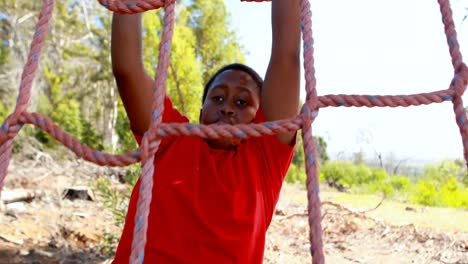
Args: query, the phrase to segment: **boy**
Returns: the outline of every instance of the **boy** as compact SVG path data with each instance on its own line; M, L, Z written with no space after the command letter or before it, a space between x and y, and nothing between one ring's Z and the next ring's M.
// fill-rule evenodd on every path
M284 177L291 161L296 132L241 140L231 138L206 140L198 137L172 137L163 139L156 155L153 192L145 252L144 263L262 263L266 232L271 220ZM264 83L255 71L241 64L231 64L219 70L205 86L200 120L201 124L231 125L272 121L296 116L299 102L300 38L299 0L272 0L272 49L270 62ZM153 81L145 72L141 57L141 15L114 15L112 35L112 61L115 78L133 131L138 142L149 126L151 113L152 87ZM132 194L122 237L117 250L114 263L128 263L135 220L135 214L140 182L138 181ZM173 108L170 99L166 97L163 123L188 122L186 118Z

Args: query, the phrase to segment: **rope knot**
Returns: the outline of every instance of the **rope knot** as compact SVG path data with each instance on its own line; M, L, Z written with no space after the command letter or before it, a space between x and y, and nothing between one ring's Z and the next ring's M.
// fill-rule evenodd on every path
M301 128L310 127L315 119L318 115L318 109L314 110L310 110L312 109L305 103L302 108L300 116L303 121L303 127Z
M456 72L451 84L452 86L451 90L452 88L455 92L455 96L462 97L467 87L468 83L468 67L464 64L462 64L462 65L458 71Z
M7 139L11 139L15 137L19 132L22 128L23 124L19 122L19 119L14 117L13 113L12 115L9 115L1 126L0 129L0 144L3 144Z

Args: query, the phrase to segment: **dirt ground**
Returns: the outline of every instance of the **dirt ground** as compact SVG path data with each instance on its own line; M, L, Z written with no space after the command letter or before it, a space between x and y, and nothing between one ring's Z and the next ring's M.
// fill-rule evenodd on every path
M110 263L120 230L115 224L114 216L104 205L101 198L90 190L81 199L64 199L64 190L81 186L88 186L100 176L112 178L117 189L128 188L117 182L122 169L99 167L83 161L74 159L58 162L45 154L28 159L15 158L11 163L2 195L2 200L12 193L29 193L31 197L26 201L1 203L0 216L0 263ZM468 232L439 231L419 228L412 225L398 226L372 219L361 213L357 213L339 205L324 201L322 212L323 216L324 250L327 263L468 263ZM310 263L308 234L309 230L305 209L307 205L289 198L292 193L305 192L298 187L285 185L267 236L264 263Z

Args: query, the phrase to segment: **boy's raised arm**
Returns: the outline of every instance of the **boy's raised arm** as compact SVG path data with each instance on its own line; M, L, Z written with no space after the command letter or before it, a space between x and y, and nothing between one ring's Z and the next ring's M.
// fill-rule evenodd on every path
M141 22L141 14L131 15L123 15L114 13L112 24L111 50L112 66L118 89L129 119L132 130L136 133L141 135L148 129L150 121L152 97L152 89L153 80L147 74L144 68L142 59Z
M300 72L300 15L299 0L272 0L272 48L270 61L261 95L261 103L264 114L267 120L271 121L293 117L298 114L299 100ZM277 135L284 144L291 144L294 138L295 132Z

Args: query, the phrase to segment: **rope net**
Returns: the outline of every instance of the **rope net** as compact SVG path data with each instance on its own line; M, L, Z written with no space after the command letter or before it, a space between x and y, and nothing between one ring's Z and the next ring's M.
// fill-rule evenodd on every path
M302 130L306 163L309 223L310 251L313 263L325 263L322 245L322 236L319 189L315 146L312 135L312 124L317 115L319 108L332 107L407 107L452 101L457 123L462 137L465 161L468 161L468 120L463 104L462 98L468 83L468 68L463 62L457 38L449 0L438 0L447 41L454 71L454 76L447 89L433 92L409 95L333 95L317 96L314 65L311 11L309 0L300 0L301 18L301 26L303 41L303 51L306 86L306 100L299 115L293 118L260 124L225 126L182 124L178 123L170 124L161 123L166 86L166 82L174 24L175 10L175 0L142 0L132 1L110 0L97 0L105 7L114 12L132 14L160 8L165 8L164 25L161 39L159 57L153 90L153 116L149 129L144 135L141 146L136 150L123 155L116 155L96 151L81 143L58 127L47 117L27 111L31 93L31 88L38 65L40 54L44 43L53 9L53 0L43 0L43 4L36 27L27 61L22 74L17 103L13 113L7 117L0 129L0 191L3 186L12 152L13 141L24 124L32 124L49 133L52 137L61 142L78 156L86 160L100 165L115 166L126 166L140 161L142 166L140 195L138 201L130 263L143 263L149 211L152 194L154 165L153 160L161 139L167 136L194 135L205 138L214 138L229 137L246 138ZM261 2L261 0L241 0L249 2Z

